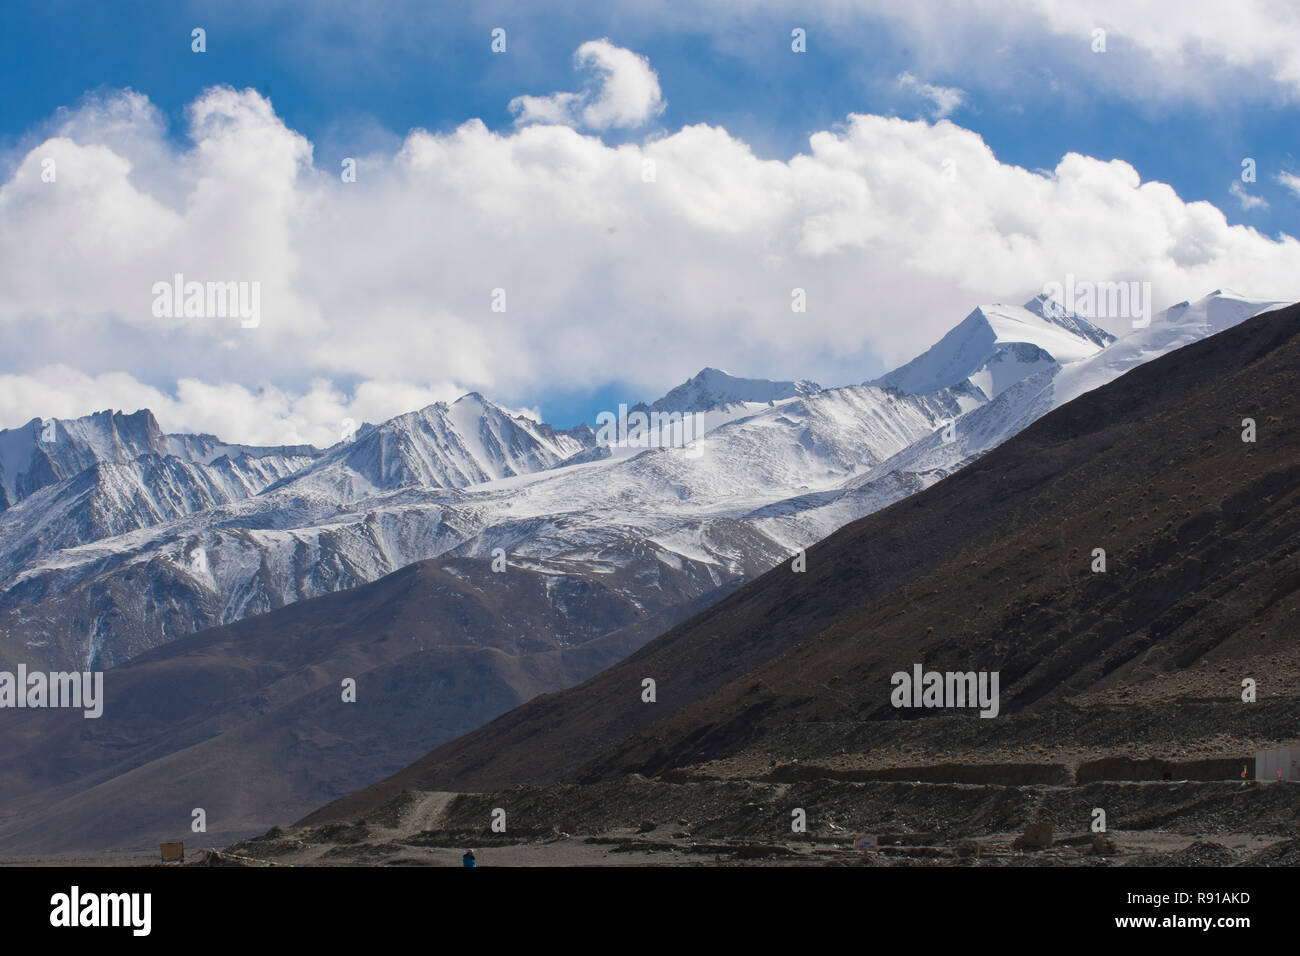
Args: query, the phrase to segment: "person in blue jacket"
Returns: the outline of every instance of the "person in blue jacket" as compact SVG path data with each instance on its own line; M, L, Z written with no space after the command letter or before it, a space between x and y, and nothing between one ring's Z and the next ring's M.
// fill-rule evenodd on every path
M476 859L473 850L469 849L462 857L462 866L469 868L476 867Z

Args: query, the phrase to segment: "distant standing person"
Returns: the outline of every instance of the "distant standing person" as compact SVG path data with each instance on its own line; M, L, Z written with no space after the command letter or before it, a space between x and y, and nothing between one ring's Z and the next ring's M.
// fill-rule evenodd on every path
M462 863L463 867L470 868L476 867L476 859L473 850L469 849L462 857Z

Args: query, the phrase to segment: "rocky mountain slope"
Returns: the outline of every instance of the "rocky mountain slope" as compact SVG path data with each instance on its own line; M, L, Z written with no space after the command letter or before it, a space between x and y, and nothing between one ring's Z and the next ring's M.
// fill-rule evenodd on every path
M954 528L996 530L1008 520L1003 506L962 505L936 524L884 534L866 549L880 557L867 578L836 579L831 598L772 591L774 602L746 606L734 638L715 641L670 633L608 674L641 676L570 715L556 691L611 665L692 612L729 620L732 589L778 564L777 576L810 581L825 573L818 546L809 550L807 574L789 571L792 553L842 523L925 489L1003 439L1010 423L1051 407L1057 378L1081 366L1082 360L1034 373L989 400L968 380L923 396L870 385L792 394L752 413L744 401L732 403L698 449L653 449L591 462L546 465L547 455L496 457L494 468L525 461L540 469L459 488L425 488L430 471L416 476L419 440L446 411L410 417L372 444L336 448L258 495L123 536L158 552L142 563L112 539L58 552L61 569L91 568L82 614L128 607L144 592L160 608L235 621L187 638L181 626L162 643L142 627L139 644L100 645L97 660L124 652L109 677L106 713L99 721L19 719L5 751L7 801L0 846L25 850L147 843L174 833L176 809L187 802L211 811L213 833L239 835L270 819L286 819L392 772L444 739L453 753L482 739L465 733L526 700L544 714L528 746L468 757L474 774L451 773L456 786L545 777L625 742L658 714L706 698L813 633L850 601L892 594L926 568L928 549L949 547ZM31 641L32 624L79 633L45 612L67 596L57 594L5 610L7 656L33 665L76 656L78 644ZM287 607L258 617L221 603L247 580L283 580ZM328 585L343 553L369 574L379 553L395 567L370 586L358 572L342 590ZM564 449L533 423L497 447ZM1198 333L1173 323L1135 353L1149 356L1171 341ZM638 708L643 677L659 680L660 696L650 711ZM358 679L358 704L342 704L338 684L347 675ZM390 478L397 487L344 502L339 497ZM654 762L618 752L609 773ZM419 546L442 554L437 560L408 561ZM128 634L124 614L104 633ZM434 521L443 539L430 546L426 528ZM748 756L722 753L705 762L723 763Z
M210 846L263 830L268 820L291 818L397 770L437 741L453 739L540 693L571 685L603 669L740 582L729 582L697 599L689 571L665 571L655 584L663 599L636 604L625 597L631 583L620 574L593 573L563 564L493 571L490 561L464 558L419 562L376 581L175 641L127 662L107 675L102 717L86 721L80 711L14 710L5 713L6 733L0 741L0 855L148 846L172 839L187 839L192 809L206 810ZM355 701L344 701L344 680L355 681Z
M808 550L806 573L779 566L580 686L538 698L422 758L396 775L310 815L306 824L370 815L405 791L496 791L523 784L613 782L635 773L670 780L869 780L882 771L948 785L977 780L1014 786L1105 779L1142 779L1144 760L1177 773L1233 778L1258 747L1300 738L1300 660L1293 651L1300 581L1300 305L1265 314L1139 367L1049 413L950 478L843 528ZM1000 674L1000 709L992 720L961 709L895 707L893 674L927 670ZM646 678L656 681L655 703L640 696ZM1243 441L1246 418L1255 422L1255 442ZM1249 680L1257 697L1242 699Z

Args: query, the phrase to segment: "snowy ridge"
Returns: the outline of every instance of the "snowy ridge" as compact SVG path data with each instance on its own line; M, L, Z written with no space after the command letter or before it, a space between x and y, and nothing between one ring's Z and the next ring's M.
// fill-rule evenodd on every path
M497 547L539 569L581 566L598 574L626 570L653 592L663 571L693 582L694 592L662 595L664 600L690 598L738 577L755 575L783 558L788 548L738 520L751 510L803 488L831 489L926 435L962 410L956 395L905 396L867 385L820 391L722 424L708 434L701 450L663 448L454 488L401 486L360 496L361 475L351 483L322 481L321 474L337 474L355 448L337 448L299 473L251 497L109 538L61 549L16 571L1 606L15 609L56 594L88 614L94 593L122 594L117 611L135 624L99 623L87 643L102 660L123 660L183 625L198 629L368 581L418 560L439 556L490 556ZM156 591L136 597L128 581L172 581L163 602Z
M193 441L192 462L171 454L100 466L44 490L40 499L0 516L0 543L14 559L0 563L0 634L19 627L31 647L60 647L75 637L79 654L118 662L172 637L378 578L415 561L438 556L490 557L500 547L514 563L559 575L576 568L618 579L639 605L690 599L724 583L759 573L846 523L938 482L1060 404L1134 366L1273 306L1217 292L1195 303L1178 305L1116 341L1077 316L1056 315L1040 298L1021 307L987 306L975 310L931 350L874 384L825 389L806 383L762 383L707 369L646 409L706 406L707 435L694 449L599 447L590 427L561 432L472 394L363 428L354 439L315 457L222 456L203 463L218 443ZM99 611L104 593L114 595L112 616ZM947 379L951 383L919 393L908 389Z
M77 419L50 419L48 428L39 418L17 428L0 430L0 513L43 488L78 475L100 464L128 465L147 456L173 459L218 470L210 478L220 484L231 483L244 486L246 494L258 492L266 483L256 481L255 474L263 472L287 474L321 453L311 446L267 447L223 444L212 435L164 435L151 411L145 409L129 414L107 410ZM222 458L244 462L260 459L264 463L257 466L216 464ZM233 473L247 468L251 474L243 478Z
M734 406L759 406L810 395L820 391L821 387L809 381L790 381L780 382L758 379L739 378L719 369L706 367L686 382L676 387L648 406L641 406L653 411L691 412L724 411Z
M516 416L473 392L451 404L439 403L395 418L378 426L364 426L353 441L337 445L316 462L282 484L302 494L323 494L340 501L350 501L405 487L436 488L461 488L487 481L545 470L595 444L591 429L559 431L525 416Z
M99 462L128 462L141 455L167 453L166 439L150 411L142 410L129 415L108 410L73 420L50 420L50 428L37 418L18 428L0 430L0 507L8 507L42 487L79 473Z
M310 445L272 446L255 446L225 443L211 434L168 434L165 439L168 454L203 465L210 465L223 457L233 459L244 457L251 459L272 458L287 459L320 457L321 451Z
M804 523L831 530L937 482L1019 432L1040 417L1091 390L1112 381L1130 369L1286 303L1245 297L1219 290L1193 303L1182 302L1154 316L1149 327L1129 331L1104 349L1069 364L1053 364L1036 371L1000 392L994 399L957 417L949 441L942 430L919 440L872 469L849 480L835 493L784 503L781 508L757 513L752 520L757 527L775 538L789 539Z
M1014 384L1055 364L1066 364L1090 357L1109 345L1115 338L1075 314L1051 309L1042 295L1019 307L998 304L978 307L924 354L872 383L897 388L907 394L922 394L970 380L989 399Z
M255 495L275 481L294 472L312 461L312 456L240 455L236 458L220 457L206 465L173 456L145 455L125 463L101 461L71 478L43 487L0 514L0 537L5 549L0 555L0 574L52 552L119 535L192 513L205 512L223 504Z
M1280 301L1248 298L1229 291L1217 290L1193 303L1181 302L1154 316L1148 327L1131 331L1097 356L1068 366L1052 383L1051 407L1056 407L1111 380L1131 368L1235 325L1263 312L1288 304Z

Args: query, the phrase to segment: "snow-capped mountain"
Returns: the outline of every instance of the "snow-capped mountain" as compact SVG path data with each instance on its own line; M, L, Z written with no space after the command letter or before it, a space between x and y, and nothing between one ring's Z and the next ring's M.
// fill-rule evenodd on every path
M20 646L52 663L112 665L177 636L376 579L416 561L436 557L490 557L501 548L511 564L563 579L571 571L615 573L630 597L649 614L763 571L842 525L942 479L1069 398L1147 360L1268 308L1268 304L1218 294L1174 308L1119 340L1037 298L1023 307L985 306L977 309L924 355L872 384L824 389L809 383L746 381L709 368L644 409L703 412L706 436L692 448L605 449L589 427L565 432L508 412L476 394L363 428L356 437L269 479L258 491L204 505L198 494L163 497L187 503L168 514L155 493L125 495L130 482L103 466L76 476L94 495L67 479L47 490L51 513L138 511L144 518L79 520L80 532L65 536L60 520L38 520L38 505L0 522L0 543L16 560L0 567L0 657ZM151 487L186 484L169 469L154 467Z
M265 447L227 444L210 435L165 435L150 410L144 409L129 414L107 410L76 419L34 419L20 427L0 430L0 511L44 487L77 474L98 463L126 464L147 455L168 456L208 466L218 458L263 457L300 458L320 454L310 446L287 446Z
M339 501L351 501L402 488L462 488L488 481L546 470L596 444L594 431L585 426L562 432L522 415L515 415L473 392L450 404L439 403L397 417L377 426L363 426L352 440L338 444L310 466L276 487L300 493L322 493Z
M850 386L792 399L713 429L700 449L659 448L610 459L484 481L461 489L402 483L383 491L349 463L350 446L337 448L312 465L252 497L32 560L10 577L0 608L0 632L19 629L43 634L46 648L66 647L106 663L127 659L168 636L219 624L380 577L416 561L435 556L489 556L500 547L514 563L560 575L575 566L636 571L636 600L651 612L683 597L680 586L661 588L655 582L667 570L690 581L688 598L766 569L788 553L788 545L757 533L738 519L757 507L806 488L827 489L914 442L960 412L960 403L948 390L931 396L903 396L870 386ZM86 621L85 632L71 643L64 631L69 620Z
M321 454L312 446L285 446L265 447L227 444L210 435L165 435L150 410L145 409L129 414L107 410L77 419L35 419L17 428L0 430L0 513L40 489L78 475L99 464L128 465L144 457L172 458L206 467L223 458L230 462L263 462L251 472L267 471L284 475L298 468L303 460ZM254 474L242 479L232 475L230 466L218 466L227 475L213 475L217 485L229 481L244 485L255 481ZM259 483L243 493L257 493L266 483Z
M1040 295L1019 307L999 304L978 307L924 354L871 383L898 388L906 394L924 394L968 380L990 399L1018 381L1056 365L1073 363L1096 354L1113 342L1115 337L1078 316L1053 306L1052 301Z
M0 557L0 579L13 569L56 551L119 535L255 495L269 485L312 462L313 455L271 454L255 457L246 451L232 457L221 455L206 465L179 457L149 453L127 462L101 461L71 477L40 488L0 514L0 539L5 545Z
M1106 347L1066 364L1051 363L1004 388L990 401L975 406L956 419L952 427L924 437L864 473L854 476L833 493L801 499L755 514L752 523L769 535L778 536L791 526L798 530L812 523L826 532L937 482L1014 435L1045 414L1147 362L1286 303L1248 298L1218 289L1194 303L1182 302L1154 316L1149 326L1131 330Z
M1240 323L1249 318L1287 303L1279 301L1250 298L1229 290L1217 290L1194 302L1181 302L1154 316L1149 326L1129 332L1102 353L1071 365L1051 380L1051 407L1056 407L1111 380L1131 368Z
M671 390L658 400L645 407L653 411L698 412L725 411L738 406L750 407L774 404L785 400L811 395L822 390L819 385L805 380L780 382L737 377L718 369L706 367L689 380Z
M166 438L150 411L142 410L133 414L105 411L75 420L35 419L17 428L0 430L0 510L7 508L41 488L77 474L99 462L128 462L142 455L167 453Z
M149 410L128 414L106 411L75 419L36 419L18 428L0 431L0 499L0 582L16 569L55 551L115 536L258 494L274 482L298 471L322 453L312 446L253 446L224 443L212 435L165 435Z
M1122 375L1130 369L1286 303L1245 297L1218 289L1194 303L1181 302L1153 316L1148 326L1131 330L1104 349L1073 362L1029 376L987 406L971 413L958 429L958 440L968 452L981 452L1005 440L1041 416L1083 394Z

